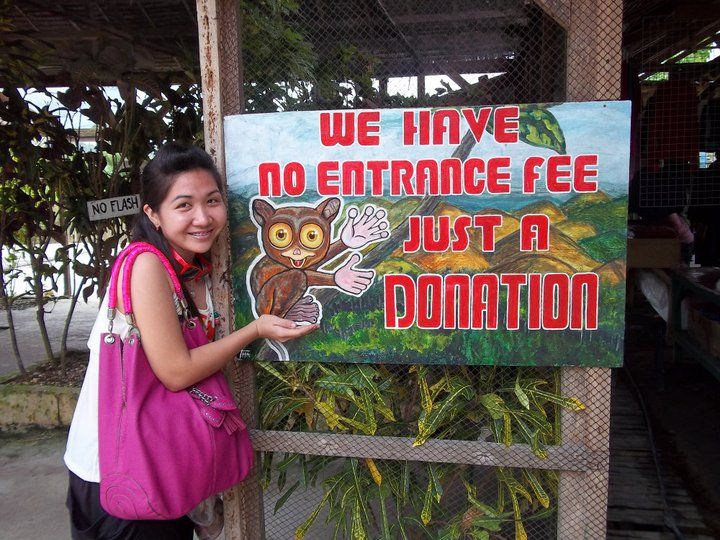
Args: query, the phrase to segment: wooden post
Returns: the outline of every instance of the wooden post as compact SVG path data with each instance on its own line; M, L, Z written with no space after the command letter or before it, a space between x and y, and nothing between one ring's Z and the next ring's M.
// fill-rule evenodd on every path
M562 394L579 397L585 404L587 410L577 414L563 412L561 430L563 444L583 444L591 452L605 456L598 470L590 472L562 472L560 476L558 503L558 538L570 540L587 539L604 539L606 535L607 499L609 472L609 445L611 374L608 368L563 368L562 373ZM623 0L584 0L572 3L567 30L567 97L568 101L612 100L620 98L622 53L621 46ZM564 2L538 2L543 8L550 4L556 7Z
M243 108L242 64L239 3L234 0L197 0L197 6L203 103L205 145L208 152L214 159L221 173L225 178L225 162L223 132L223 115L240 114ZM259 467L256 466L244 482L224 493L225 521L225 539L230 540L262 539L264 535L262 493L259 483ZM229 228L225 229L213 251L213 288L215 304L220 314L229 314L220 321L219 336L226 335L232 330L233 311ZM225 371L232 383L241 413L249 427L254 428L258 426L255 392L254 368L251 363L243 362Z

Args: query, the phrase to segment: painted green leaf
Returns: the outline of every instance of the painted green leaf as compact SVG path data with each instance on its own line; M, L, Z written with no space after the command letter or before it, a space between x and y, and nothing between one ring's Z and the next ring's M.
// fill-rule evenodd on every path
M561 128L557 120L547 107L543 105L531 104L519 105L520 112L519 117L519 139L524 142L533 146L550 149L555 151L560 154L566 154L566 142ZM489 133L493 133L494 127L494 116L491 115L486 129Z

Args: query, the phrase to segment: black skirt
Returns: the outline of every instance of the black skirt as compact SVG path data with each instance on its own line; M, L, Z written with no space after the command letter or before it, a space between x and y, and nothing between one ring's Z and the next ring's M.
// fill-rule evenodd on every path
M194 524L187 516L174 520L126 520L109 515L101 506L99 495L99 484L85 481L70 471L69 476L69 485L66 505L69 510L72 538L78 540L192 540Z

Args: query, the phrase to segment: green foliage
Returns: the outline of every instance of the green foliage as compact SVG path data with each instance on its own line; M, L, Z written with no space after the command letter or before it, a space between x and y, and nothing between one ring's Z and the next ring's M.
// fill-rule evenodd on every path
M544 370L529 368L410 366L390 368L380 365L263 362L258 377L261 422L263 429L343 433L410 437L418 447L431 438L461 440L487 439L505 444L526 443L539 458L547 457L547 447L558 442L556 420L562 408L577 412L584 407L576 398L559 396L554 379ZM265 486L276 481L280 494L274 510L278 511L298 489L320 488L323 496L295 533L295 538L305 538L324 509L339 538L412 538L422 534L430 538L499 538L513 530L517 538L522 538L527 520L542 519L554 511L558 483L554 472L499 468L479 471L470 466L286 454L279 462L277 453L263 455L263 475ZM467 495L463 505L447 500L461 488ZM490 481L496 490L479 489ZM292 469L295 482L286 482Z

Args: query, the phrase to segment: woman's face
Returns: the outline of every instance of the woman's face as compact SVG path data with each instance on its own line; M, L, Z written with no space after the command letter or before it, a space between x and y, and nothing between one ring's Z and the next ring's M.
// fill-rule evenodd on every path
M195 169L178 175L164 200L155 212L147 204L143 209L155 226L161 228L162 233L171 246L187 261L191 261L196 254L207 252L225 225L227 218L226 208L215 180L211 173L203 169Z

